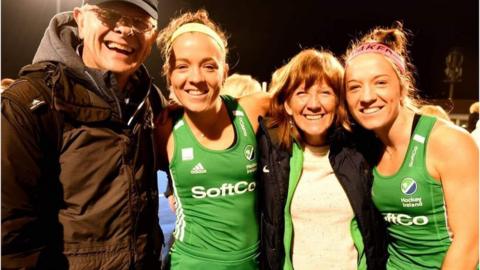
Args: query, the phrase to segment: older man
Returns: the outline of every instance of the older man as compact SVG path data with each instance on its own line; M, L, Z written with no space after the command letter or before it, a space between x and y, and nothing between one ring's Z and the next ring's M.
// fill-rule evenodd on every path
M19 79L3 93L1 98L2 190L2 269L158 269L161 244L163 240L157 217L158 197L152 137L153 117L163 106L164 100L142 64L149 54L157 33L157 0L88 0L71 12L56 15L51 21L32 63L21 70Z

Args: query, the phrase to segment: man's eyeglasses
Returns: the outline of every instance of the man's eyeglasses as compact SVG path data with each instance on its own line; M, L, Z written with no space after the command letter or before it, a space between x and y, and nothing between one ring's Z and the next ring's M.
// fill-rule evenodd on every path
M141 18L123 15L113 10L104 8L89 8L88 10L94 12L99 20L108 27L114 28L119 21L123 26L127 26L131 28L133 32L140 33L144 33L149 32L156 28L156 26L150 19L146 18Z

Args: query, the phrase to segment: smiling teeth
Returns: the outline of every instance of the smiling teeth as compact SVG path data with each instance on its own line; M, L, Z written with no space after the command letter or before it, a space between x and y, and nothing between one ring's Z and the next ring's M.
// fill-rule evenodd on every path
M107 45L108 48L113 49L117 49L125 51L129 53L133 52L133 49L127 46L112 42L109 42Z
M371 107L373 108L369 108L363 109L363 113L368 114L374 113L380 110L380 108L378 107Z
M322 118L322 115L305 115L305 118L309 120L317 120Z
M205 91L197 90L187 90L187 93L191 95L201 95L205 93Z

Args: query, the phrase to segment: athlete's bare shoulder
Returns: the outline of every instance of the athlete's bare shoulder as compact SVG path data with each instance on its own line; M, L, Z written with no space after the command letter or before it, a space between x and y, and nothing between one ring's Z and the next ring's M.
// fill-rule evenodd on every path
M474 144L473 137L464 129L458 126L451 122L441 119L437 119L430 136L430 141L432 145L441 148L456 148L460 147L464 144L468 145L470 144Z
M272 96L268 93L262 92L257 92L250 95L244 96L239 98L238 101L247 114L250 121L255 130L255 132L258 127L258 116L264 116L267 114L270 104Z
M168 163L172 155L173 151L173 138L172 134L173 130L173 119L176 114L183 113L183 108L175 104L171 104L165 109L156 117L155 122L154 138L155 140L155 149L159 155L159 162L160 164L156 167L164 168L168 168Z
M445 170L445 168L451 168L457 166L458 169L464 164L470 164L476 155L478 157L478 148L472 136L464 129L450 122L443 120L437 120L430 136L427 148L427 159L434 169L438 174L437 177L441 177L441 172Z

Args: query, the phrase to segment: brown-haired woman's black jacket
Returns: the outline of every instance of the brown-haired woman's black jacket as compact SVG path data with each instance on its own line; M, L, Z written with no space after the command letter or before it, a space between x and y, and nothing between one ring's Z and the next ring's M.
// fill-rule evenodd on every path
M380 214L375 208L371 199L370 191L373 178L370 167L361 153L355 148L349 132L339 129L331 134L329 159L336 176L346 193L355 214L363 240L368 270L385 269L387 257L387 237L385 224ZM260 118L260 127L258 133L259 161L259 172L261 214L261 269L282 269L285 256L284 241L284 212L287 196L291 154L279 148L276 139L275 130L266 128L264 120Z

